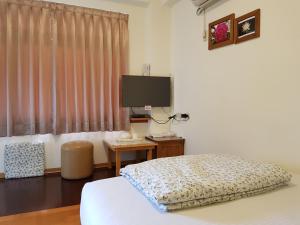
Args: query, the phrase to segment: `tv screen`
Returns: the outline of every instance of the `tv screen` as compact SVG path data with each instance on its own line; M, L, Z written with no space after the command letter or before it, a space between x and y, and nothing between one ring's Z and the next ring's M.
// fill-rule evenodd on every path
M171 84L170 77L141 76L137 76L123 75L122 78L122 102L123 107L143 107L147 105L154 107L165 107L170 106L170 100Z

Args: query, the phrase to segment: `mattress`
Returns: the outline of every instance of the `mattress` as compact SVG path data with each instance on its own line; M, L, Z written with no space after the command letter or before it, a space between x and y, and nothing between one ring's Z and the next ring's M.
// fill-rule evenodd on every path
M117 177L88 183L83 187L80 209L81 225L278 225L300 225L300 175L293 174L291 184L278 190L255 196L243 199L201 207L171 212L161 212L151 205L147 199L123 177Z

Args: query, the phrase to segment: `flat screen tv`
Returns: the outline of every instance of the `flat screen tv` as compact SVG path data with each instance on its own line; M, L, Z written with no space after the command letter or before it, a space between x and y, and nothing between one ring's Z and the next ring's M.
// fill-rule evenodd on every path
M170 77L143 76L122 75L122 107L142 107L146 106L159 107L166 107L170 106L171 82Z

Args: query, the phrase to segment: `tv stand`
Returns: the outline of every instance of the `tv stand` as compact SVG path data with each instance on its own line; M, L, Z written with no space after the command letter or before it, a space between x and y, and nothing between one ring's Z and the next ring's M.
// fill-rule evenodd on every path
M131 117L130 119L130 123L146 123L152 118L149 117L135 118Z
M132 114L130 116L130 122L133 123L147 123L151 118L152 117L148 114L146 114L143 110L142 113L135 113L131 107Z
M133 114L129 117L132 118L149 118L151 117L147 114Z

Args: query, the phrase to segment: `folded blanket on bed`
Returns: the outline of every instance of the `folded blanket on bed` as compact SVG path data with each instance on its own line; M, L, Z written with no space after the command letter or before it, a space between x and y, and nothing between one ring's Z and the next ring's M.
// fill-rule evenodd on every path
M291 178L290 174L278 166L268 163L262 163L243 159L236 156L212 154L203 154L199 155L193 155L174 157L156 159L138 164L127 166L121 170L121 175L125 177L153 203L157 207L163 211L168 211L172 210L205 205L214 203L232 200L257 194L271 190L288 183Z

